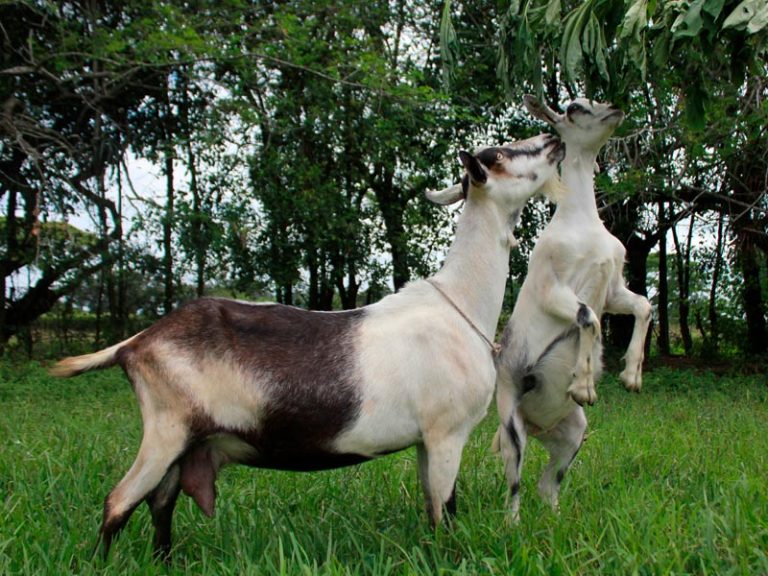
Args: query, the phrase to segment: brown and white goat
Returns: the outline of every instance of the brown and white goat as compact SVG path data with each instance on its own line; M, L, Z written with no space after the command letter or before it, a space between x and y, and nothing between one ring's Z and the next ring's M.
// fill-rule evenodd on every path
M496 439L501 450L512 501L512 517L517 518L519 511L519 482L527 436L532 435L542 442L550 453L550 460L538 485L540 494L556 508L560 483L582 443L587 424L582 404L596 401L595 382L601 371L600 318L604 312L635 315L635 325L621 378L626 388L635 391L640 390L644 340L651 317L651 307L647 299L628 290L623 279L625 248L604 226L599 216L594 193L594 167L598 152L625 116L617 107L578 98L561 115L527 95L525 103L530 113L551 125L565 142L567 149L562 165L563 186L553 218L542 233L531 255L527 275L502 338L500 355L497 360L497 405L501 422Z
M314 312L276 304L258 304L206 297L186 304L141 333L100 352L62 360L51 370L57 376L70 376L96 368L121 365L133 385L143 418L143 439L134 464L105 500L101 537L106 555L113 539L142 500L148 503L155 528L154 549L164 555L170 550L172 513L180 490L192 497L206 515L214 512L216 474L223 465L236 463L265 468L306 471L332 468L358 463L416 445L419 475L432 522L440 523L445 505L451 511L461 454L469 433L484 416L492 396L496 374L488 339L493 337L502 306L510 247L514 244L512 229L526 200L556 176L556 165L564 156L564 146L556 136L542 135L516 143L459 155L467 171L462 183L427 196L440 205L466 200L453 243L441 270L429 280L416 281L373 305L352 311Z

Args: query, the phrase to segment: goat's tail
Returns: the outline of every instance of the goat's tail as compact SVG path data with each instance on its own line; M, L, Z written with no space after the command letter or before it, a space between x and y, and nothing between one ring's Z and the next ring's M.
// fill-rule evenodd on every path
M117 363L117 352L124 346L133 340L139 334L137 334L121 342L100 351L84 355L68 357L61 360L54 365L49 370L49 374L53 376L65 378L81 374L90 370L106 368L113 366Z

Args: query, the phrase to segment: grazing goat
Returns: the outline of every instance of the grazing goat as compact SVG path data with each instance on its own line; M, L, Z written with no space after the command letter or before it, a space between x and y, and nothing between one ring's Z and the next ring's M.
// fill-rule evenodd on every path
M532 252L527 275L501 341L501 352L497 359L497 406L501 422L494 444L501 451L510 492L512 517L519 517L519 484L524 451L528 434L538 438L550 452L550 459L538 485L539 493L556 508L560 483L583 441L587 423L582 405L596 402L594 382L601 372L600 318L604 312L635 315L635 327L626 355L626 366L620 377L628 390L640 391L644 340L652 316L648 300L627 290L622 274L625 252L622 243L607 231L599 217L594 192L594 170L597 153L624 118L623 112L615 107L579 98L568 106L565 114L559 114L527 95L524 102L530 113L552 126L566 144L566 155L562 165L563 190L552 219L543 231Z
M217 298L200 298L174 311L144 331L101 352L64 359L51 369L54 375L69 376L119 363L134 386L143 419L143 438L135 463L106 498L100 533L105 556L115 536L141 501L148 502L155 530L154 544L157 554L167 557L170 549L172 513L180 490L192 497L206 515L214 514L215 480L220 467L231 463L294 471L320 470L355 464L416 445L419 476L432 522L440 523L444 507L455 510L454 489L462 451L471 429L484 417L494 391L495 373L491 343L501 311L513 228L527 199L557 179L557 164L564 157L564 147L557 136L540 135L521 142L459 155L467 172L461 183L427 196L438 205L467 200L442 270L428 280L416 281L375 304L352 311L314 312L277 304L256 304Z

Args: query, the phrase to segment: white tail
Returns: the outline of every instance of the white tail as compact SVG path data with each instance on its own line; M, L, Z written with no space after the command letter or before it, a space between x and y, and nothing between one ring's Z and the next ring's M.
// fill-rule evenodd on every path
M58 377L70 377L95 369L111 367L117 363L116 356L118 350L133 340L138 334L100 351L83 355L64 358L49 369L49 374Z

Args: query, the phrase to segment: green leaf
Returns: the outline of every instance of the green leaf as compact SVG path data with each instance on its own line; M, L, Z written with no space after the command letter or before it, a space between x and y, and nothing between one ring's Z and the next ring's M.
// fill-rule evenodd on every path
M454 70L459 58L457 35L451 19L451 0L445 0L440 27L440 47L442 62L443 79L445 87L449 87L454 75Z
M749 22L747 26L747 32L750 34L755 34L764 28L768 23L768 2L765 2L762 8L760 8L753 18Z
M765 9L765 0L743 0L729 15L723 24L723 29L733 28L740 29L744 29L757 14L760 11Z
M685 95L685 106L684 113L686 124L695 130L703 130L706 126L706 122L705 103L708 96L701 87L701 82L692 82L689 88Z
M546 7L545 18L545 22L548 27L552 27L557 25L560 23L561 9L561 0L549 0L549 1Z
M635 0L625 15L621 25L621 30L619 34L619 39L633 38L639 41L642 30L647 26L647 0Z
M703 6L705 0L696 0L691 3L686 12L680 14L672 25L671 30L674 38L689 37L693 37L698 35L703 25L703 20L701 14Z
M663 69L669 65L669 57L672 40L671 36L668 34L660 34L654 43L652 48L653 52L652 57L653 63L658 69Z
M598 45L599 39L599 25L595 17L594 13L592 13L582 33L582 45L583 51L590 55L594 55Z
M603 29L600 26L599 31L599 43L595 52L595 61L600 75L606 82L610 82L610 75L608 71L605 55L607 51L607 46ZM594 14L592 14L592 18L596 19Z
M719 16L722 10L726 0L706 0L703 6L702 10L708 14L712 16L712 18L716 20Z
M510 4L509 8L507 10L507 15L510 16L515 16L519 13L520 5L520 0L513 0Z
M563 35L561 44L560 59L564 69L566 77L572 80L578 76L578 70L583 60L583 53L580 36L582 26L582 22L586 12L589 7L589 3L584 3L582 6L572 11L566 18L565 29Z

